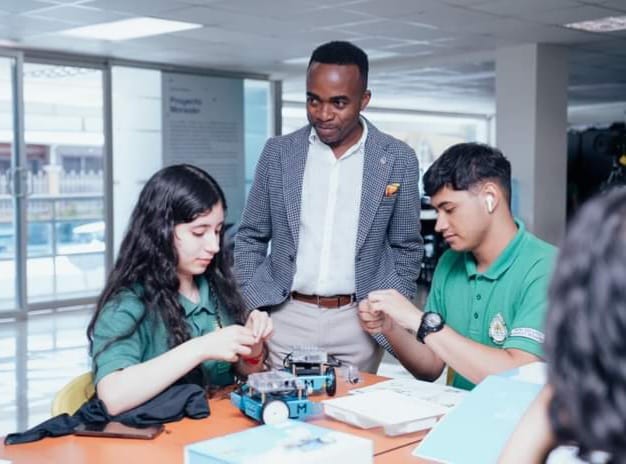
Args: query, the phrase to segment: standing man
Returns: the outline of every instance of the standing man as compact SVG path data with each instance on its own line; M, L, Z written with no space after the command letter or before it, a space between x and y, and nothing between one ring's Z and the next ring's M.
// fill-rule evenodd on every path
M368 59L362 50L348 42L331 42L320 46L312 53L307 72L307 109L308 125L290 134L270 139L266 144L258 164L235 244L235 269L248 309L268 307L276 330L269 343L270 363L275 367L281 367L285 356L297 346L316 346L364 371L376 372L382 356L382 348L360 325L356 303L377 288L393 288L410 298L414 295L423 252L419 226L418 164L414 151L405 144L379 131L359 114L369 102L372 93L367 89ZM386 341L378 334L379 343Z
M418 378L434 380L440 375L445 363L455 371L453 386L469 389L489 375L538 360L542 357L543 331L548 284L556 252L555 248L528 232L521 221L514 219L510 210L511 188L511 165L500 151L486 145L467 143L452 146L429 168L424 177L424 187L438 213L436 227L451 248L438 261L424 313L394 289L374 291L359 306L364 328L372 333L382 333L390 343L402 364Z

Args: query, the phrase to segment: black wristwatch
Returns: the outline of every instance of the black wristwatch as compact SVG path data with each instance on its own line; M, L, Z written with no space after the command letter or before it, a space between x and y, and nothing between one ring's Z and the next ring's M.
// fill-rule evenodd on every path
M444 319L439 313L431 312L424 312L419 328L416 335L417 339L422 343L425 343L424 339L428 334L440 331L444 327L445 323Z

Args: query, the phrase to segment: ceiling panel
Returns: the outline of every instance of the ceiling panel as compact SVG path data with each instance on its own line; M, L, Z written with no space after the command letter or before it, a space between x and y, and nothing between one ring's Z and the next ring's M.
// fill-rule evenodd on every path
M367 37L353 39L352 42L356 45L364 49L378 49L380 50L390 48L394 48L393 51L397 51L397 48L406 45L413 45L415 44L405 40L399 39L389 38L378 36L373 36Z
M358 8L358 5L367 2L367 0L315 0L315 4L321 7L332 8L336 9L337 8L344 8L353 7ZM420 0L413 0L418 1ZM229 1L225 0L223 1ZM391 0L389 1L395 1Z
M179 8L189 7L189 5L181 1L175 0L94 0L82 6L96 7L104 10L135 14L149 17L160 16L165 12Z
M390 0L383 2L376 0L369 0L365 2L353 5L348 9L385 18L402 18L407 14L416 14L437 7L441 7L442 3L435 0L417 0L410 2L402 0Z
M526 17L530 15L539 16L539 13L547 11L580 6L575 0L497 0L492 0L487 3L483 3L470 6L470 9L486 12L498 15L509 16Z
M499 38L514 42L523 43L526 41L532 43L566 44L586 42L592 40L600 40L601 36L582 31L578 31L556 26L538 24L511 18L506 19L504 18L494 22L483 29L486 33L490 33ZM528 37L532 37L532 41L528 41Z
M206 27L177 32L169 35L176 37L182 37L202 41L224 44L234 44L232 45L255 43L255 41L262 39L261 35L250 33L244 33L230 30L226 30L220 27L204 26ZM146 43L150 44L150 38L145 38Z
M498 40L495 36L488 34L466 34L462 36L434 40L429 43L438 50L440 49L455 50L470 48L480 50L491 49L495 49ZM506 41L501 41L500 46L505 46L514 44L515 42L506 43Z
M323 8L304 13L293 14L286 16L286 20L311 29L344 27L352 25L369 23L377 21L379 18L371 15L359 12L355 10L351 10L335 8Z
M581 32L560 27L566 23L626 13L626 0L315 0L131 0L1 0L0 5L0 40L16 40L21 46L215 68L267 73L285 79L284 89L294 89L299 98L303 95L305 66L312 50L321 43L331 40L351 40L371 54L371 81L382 102L386 92L400 97L402 105L413 97L417 101L449 101L493 102L493 57L497 48L540 42L553 43L571 47L571 82L579 99L591 99L596 86L599 99L626 99L623 84L626 74L626 32L603 34ZM133 14L201 23L204 28L147 38L116 42L71 39L57 33L63 29L127 17Z
M186 7L167 12L167 19L186 21L199 23L210 26L217 27L227 30L245 32L258 32L262 35L269 35L271 32L284 30L294 32L305 28L310 29L310 26L305 26L294 21L286 21L267 18L260 20L258 16L221 10L205 7Z
M210 6L218 9L252 15L259 17L284 18L290 15L302 13L320 8L317 3L309 2L302 0L274 0L270 1L248 0L228 0L214 3Z
M333 40L348 40L348 41L366 37L362 34L350 30L345 28L338 28L340 29L326 30L321 29L309 30L303 30L303 29L292 31L269 31L268 36L274 38L284 44L289 44L292 40L296 40L307 45L310 54L311 49L310 47Z
M136 48L139 47L145 50L152 49L159 51L164 51L168 50L173 51L180 51L191 50L197 53L201 53L208 48L212 46L218 47L222 47L222 44L210 44L205 41L176 36L167 34L159 36L139 38L132 40L132 46Z
M40 35L63 30L71 27L72 23L58 20L35 18L19 15L2 15L0 21L3 26L1 39L18 40L24 39L28 37Z
M610 1L606 1L601 4L603 7L612 8L621 12L626 12L626 1L622 0L608 0Z
M352 32L376 36L399 39L427 41L451 36L450 31L445 31L432 26L426 26L417 22L413 22L385 19L377 19L377 20L365 23L342 27L341 29Z
M276 39L252 33L244 33L224 30L219 28L203 28L172 34L176 37L182 37L195 40L199 43L218 45L225 49L233 52L242 53L252 58L259 57L264 57L266 61L263 71L280 68L277 64L287 59L301 56L307 61L311 51L309 41L293 39L283 44L280 50L276 50ZM149 38L141 39L146 44L150 43ZM206 60L212 60L213 56L207 55ZM258 71L256 68L250 67L249 71ZM249 46L253 43L254 47Z
M408 43L407 44L390 48L382 49L393 52L399 55L410 56L421 56L428 55L438 52L437 48L432 46L432 45L421 43L412 44Z
M50 7L55 5L36 0L2 0L0 3L0 11L13 14L17 14L29 11L41 9Z
M98 41L79 41L72 37L60 36L51 36L43 34L43 35L29 37L26 43L27 46L33 48L51 48L71 52L87 54L95 54L107 56L118 56L119 49L114 42ZM133 50L136 54L138 50L128 47L123 47L127 50Z
M186 5L203 6L207 6L212 7L217 4L222 3L226 0L177 0L178 2L188 4ZM234 1L238 1L236 0L231 0Z
M25 13L25 16L46 19L54 19L59 20L79 26L126 19L133 16L127 13L123 13L112 11L106 11L98 8L94 8L77 5L58 5L51 8Z
M490 14L485 12L474 11L459 7L450 6L426 11L418 14L407 14L404 19L408 21L413 21L433 26L445 31L464 32L469 32L471 33L480 32L483 27L492 23L500 18L499 16Z
M597 19L621 14L615 10L606 8L602 6L587 5L559 10L546 11L535 18L529 18L539 22L549 24L563 25L575 22Z
M443 0L444 3L452 5L463 6L467 6L476 5L484 3L486 3L491 0Z
M94 0L38 0L44 3L46 3L56 5L86 5L92 2Z

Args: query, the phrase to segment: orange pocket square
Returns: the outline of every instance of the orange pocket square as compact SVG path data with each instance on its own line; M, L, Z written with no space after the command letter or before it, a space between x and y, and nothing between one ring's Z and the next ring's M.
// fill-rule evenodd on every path
M396 195L400 187L400 183L391 183L386 186L385 193L385 197L392 197Z

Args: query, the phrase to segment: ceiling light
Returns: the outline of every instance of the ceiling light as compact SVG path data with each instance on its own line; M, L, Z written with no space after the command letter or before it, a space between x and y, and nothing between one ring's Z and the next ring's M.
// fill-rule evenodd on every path
M599 19L566 24L565 27L592 32L610 32L624 30L626 29L626 16L621 16L617 17L607 17Z
M97 24L60 31L61 34L77 37L103 40L114 41L119 41L163 34L180 31L194 29L202 27L202 25L198 24L145 17L138 17L129 19L111 22Z
M284 60L283 59L283 63L288 64L300 65L301 64L308 64L310 57L299 57L295 58L292 58Z
M16 41L8 39L0 39L0 47L14 47L20 45Z

